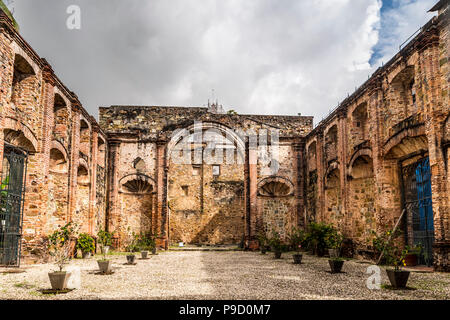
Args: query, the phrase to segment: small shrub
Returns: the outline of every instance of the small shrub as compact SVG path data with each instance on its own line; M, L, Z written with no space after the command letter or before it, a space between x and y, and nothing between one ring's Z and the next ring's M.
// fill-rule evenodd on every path
M306 240L306 235L304 231L302 229L298 228L293 228L290 235L289 236L289 241L291 249L295 251L300 251L305 244Z
M76 248L81 250L83 253L94 252L95 248L95 242L94 240L89 234L85 233L80 233L77 240Z

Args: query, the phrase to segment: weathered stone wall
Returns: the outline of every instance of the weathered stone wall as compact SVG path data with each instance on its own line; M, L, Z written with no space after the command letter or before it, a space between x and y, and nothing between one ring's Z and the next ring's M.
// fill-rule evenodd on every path
M154 181L155 201L153 208L153 230L159 234L161 243L182 241L188 243L238 243L244 239L248 244L255 241L257 232L263 229L263 214L262 205L257 196L259 183L268 177L275 176L286 179L290 185L292 199L286 208L289 218L283 227L285 235L295 224L303 223L302 190L302 181L299 177L303 164L302 153L294 147L312 127L312 118L296 116L271 116L218 114L211 112L206 108L113 106L108 108L100 108L100 122L102 127L117 144L117 151L110 155L110 162L116 159L118 164L111 168L114 179L111 188L110 206L111 228L120 228L117 209L120 204L115 195L121 187L120 179L127 174L134 174L130 164L139 157L148 165L144 173ZM207 160L185 164L175 164L168 158L176 148L178 141L172 141L172 137L181 128L192 134L196 131L195 121L201 122L199 131L207 137L211 132L221 132L240 153L241 162L232 164L218 162L220 173L217 177L212 175L213 162ZM275 164L270 162L270 152L261 147L250 151L251 155L246 155L247 137L242 132L257 134L274 129L278 130L280 142L277 155L278 160ZM138 153L151 145L153 149L151 153ZM256 159L259 157L265 161L250 163L249 158ZM271 214L278 215L278 209L274 207ZM207 148L200 153L205 157Z

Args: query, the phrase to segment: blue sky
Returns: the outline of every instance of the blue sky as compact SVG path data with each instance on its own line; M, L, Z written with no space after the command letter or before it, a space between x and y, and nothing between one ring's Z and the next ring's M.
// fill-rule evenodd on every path
M38 53L49 61L58 76L80 99L84 106L92 115L97 116L99 106L121 105L153 105L204 106L211 96L212 89L226 110L235 109L238 113L261 114L313 115L316 123L366 80L380 66L398 52L399 45L434 15L426 12L439 0L195 0L15 0L13 5L16 19L20 25L22 35ZM67 7L78 4L81 11L81 30L67 30Z

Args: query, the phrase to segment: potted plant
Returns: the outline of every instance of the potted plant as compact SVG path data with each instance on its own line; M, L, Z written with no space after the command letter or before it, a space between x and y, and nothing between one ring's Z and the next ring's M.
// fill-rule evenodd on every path
M68 262L70 260L71 254L70 235L73 230L70 223L65 226L53 232L53 234L48 237L48 246L47 246L49 254L54 258L54 262L58 267L58 271L48 273L49 279L53 290L63 290L67 288L67 283L71 273L64 271L64 267Z
M106 248L108 248L108 250L111 244L112 236L113 234L108 232L104 230L100 230L98 233L98 239L102 254L103 254L103 259L97 260L99 268L101 273L106 274L107 274L111 273L112 265L111 261L106 258L106 255L108 251Z
M402 233L400 229L393 231L388 231L377 236L373 241L373 245L377 251L381 253L387 266L386 271L387 274L392 287L397 288L405 288L411 272L403 270L403 267L406 266L405 258L408 253L408 249L402 249L398 242L398 239Z
M325 236L325 242L327 246L330 258L338 258L340 255L341 248L343 240L343 236L334 228L329 229L329 230Z
M138 246L141 251L141 258L143 259L147 259L148 254L149 250L151 250L153 254L156 254L156 237L152 232L149 232L145 233L141 233L139 236L138 242Z
M272 235L269 241L271 247L274 252L274 255L275 259L280 259L283 251L284 251L285 247L285 246L282 241L279 233L275 231L272 231Z
M85 259L90 258L90 257L93 251L94 253L95 247L95 243L94 239L88 234L86 233L82 233L78 236L76 248L81 250L83 259Z
M268 239L265 232L264 231L260 231L257 236L258 242L260 248L261 254L266 254L267 250Z
M133 264L135 263L135 259L136 257L134 253L136 251L137 247L138 236L133 232L128 234L127 241L126 251L129 253L126 257L127 257L127 263L129 264Z
M405 257L405 262L406 266L416 266L418 263L419 258L422 253L423 250L421 244L415 246L409 247L411 246L406 246L406 249L408 252Z
M307 242L310 246L314 254L320 257L325 256L325 249L327 248L326 239L327 235L332 231L333 227L327 224L311 222L308 227L308 231L306 239Z
M292 249L296 252L293 256L294 264L301 264L302 259L302 255L300 251L305 240L305 235L304 231L299 228L293 228L293 229L289 237L290 244L291 248Z

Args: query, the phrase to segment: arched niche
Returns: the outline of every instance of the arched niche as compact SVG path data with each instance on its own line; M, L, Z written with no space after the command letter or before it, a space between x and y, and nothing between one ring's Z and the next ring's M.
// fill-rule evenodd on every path
M101 137L99 136L97 140L97 148L98 152L97 157L97 165L102 166L100 167L105 168L106 156L106 144L105 140Z
M91 136L91 132L89 123L83 118L81 118L80 123L80 152L81 152L87 157L91 156L90 155L90 150L91 146L90 144Z
M87 165L83 164L81 164L78 166L77 173L77 180L78 184L84 185L88 185L90 181L89 180L89 171Z
M15 54L14 63L11 98L11 102L22 111L25 111L26 107L28 95L32 94L30 88L34 88L37 82L36 75L35 71L31 65L23 56L19 54Z
M259 182L258 187L258 196L275 198L280 197L287 197L293 195L294 189L292 182L285 178L281 177L269 177Z
M325 147L326 161L330 161L337 158L338 138L338 129L337 124L333 124L327 131L325 135Z
M60 140L64 143L68 141L69 121L69 112L66 101L64 99L59 93L55 93L54 99L54 103L53 112L54 118L53 133L56 139Z
M318 142L314 141L308 146L307 150L307 154L308 172L313 171L317 169L317 143Z
M67 159L61 150L56 148L52 148L50 151L50 163L49 167L50 171L57 173L67 173L68 169Z

